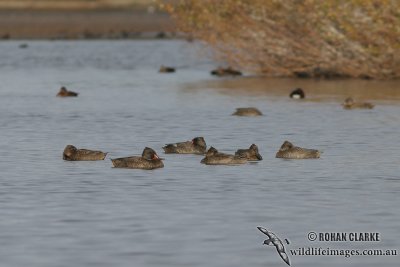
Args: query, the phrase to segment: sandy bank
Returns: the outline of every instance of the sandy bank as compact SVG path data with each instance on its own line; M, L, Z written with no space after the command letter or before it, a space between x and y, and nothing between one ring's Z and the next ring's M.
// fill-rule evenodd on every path
M175 27L173 22L167 14L158 12L150 13L142 9L107 9L85 10L35 10L16 9L12 10L0 10L0 39L108 39L131 38L142 38L167 37L173 36Z

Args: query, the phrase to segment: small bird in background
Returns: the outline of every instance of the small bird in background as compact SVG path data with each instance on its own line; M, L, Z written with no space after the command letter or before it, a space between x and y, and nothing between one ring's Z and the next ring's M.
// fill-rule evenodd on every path
M290 93L290 98L297 99L303 99L305 98L305 94L303 90L301 88L297 88Z
M220 67L218 68L213 70L209 73L212 75L221 77L226 76L241 76L242 74L243 73L230 67L224 68Z
M60 90L56 96L59 97L77 97L78 95L78 93L71 91L67 90L66 87L62 86Z
M257 227L261 232L268 236L268 239L265 240L263 244L268 245L275 246L276 249L278 253L285 263L287 263L290 267L290 263L289 258L285 250L285 248L281 240L273 233L262 227ZM284 240L288 243L289 243L287 239Z
M236 111L231 115L238 116L261 116L263 115L261 111L254 107L248 107L246 108L236 108Z
M159 70L160 73L173 73L177 70L175 68L171 67L169 67L162 65Z
M355 102L353 98L349 97L344 101L344 102L342 105L344 109L373 109L374 107L374 105L370 103L366 102Z

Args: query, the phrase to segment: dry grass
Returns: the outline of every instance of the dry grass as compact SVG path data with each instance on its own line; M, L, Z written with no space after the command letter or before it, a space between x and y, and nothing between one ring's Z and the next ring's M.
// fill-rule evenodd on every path
M209 43L214 47L218 57L235 66L255 70L271 76L291 76L332 78L339 77L354 77L384 79L400 77L400 0L269 0L183 0L175 5L163 5L177 21L180 30Z

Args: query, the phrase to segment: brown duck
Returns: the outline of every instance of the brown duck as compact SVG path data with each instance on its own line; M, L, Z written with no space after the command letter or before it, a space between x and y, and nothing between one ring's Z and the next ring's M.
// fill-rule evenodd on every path
M207 145L203 137L196 137L191 140L192 141L182 142L178 143L168 144L165 146L163 148L166 154L176 153L177 154L205 154Z
M61 97L77 97L78 95L78 93L72 91L68 91L65 87L61 87L61 89L60 90L56 96Z
M288 141L285 141L282 145L279 150L276 154L276 158L293 159L303 159L320 158L320 156L321 152L317 150L313 149L308 149L294 146L293 144Z
M374 105L370 103L366 103L356 102L350 97L348 97L344 102L342 105L344 109L373 109L374 107Z
M250 149L240 149L235 152L235 155L241 158L245 158L250 161L259 161L263 159L261 155L259 153L257 145L253 144L248 148Z
M201 163L208 165L232 165L248 163L246 158L242 158L239 156L221 153L216 149L214 147L210 147L210 148L207 152L205 158L201 159Z
M264 115L256 108L252 107L247 107L249 108L237 108L235 112L231 115L240 116L260 116Z
M243 74L241 72L230 67L226 68L225 68L220 67L216 69L211 71L211 75L220 76L218 77L227 76L239 76Z
M164 166L162 160L153 149L147 147L143 149L142 156L123 157L125 158L123 158L111 159L112 163L115 168L122 168L143 169L150 170L158 168L163 168Z
M67 145L64 150L63 155L63 159L69 161L89 161L104 160L107 154L101 151L97 151L85 149L77 149L75 146L71 145Z

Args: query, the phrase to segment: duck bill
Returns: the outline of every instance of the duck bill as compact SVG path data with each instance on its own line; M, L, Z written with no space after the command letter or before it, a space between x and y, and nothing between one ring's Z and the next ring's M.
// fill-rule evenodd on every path
M164 158L160 158L157 154L154 154L152 160L164 160Z
M258 160L262 160L263 159L261 155L258 153L257 152L256 156Z

